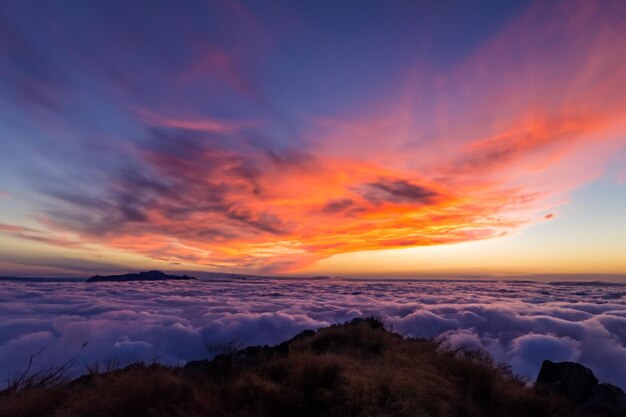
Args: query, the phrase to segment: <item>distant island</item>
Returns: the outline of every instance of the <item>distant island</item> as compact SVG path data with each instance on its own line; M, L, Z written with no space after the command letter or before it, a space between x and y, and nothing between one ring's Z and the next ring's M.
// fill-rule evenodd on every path
M140 281L152 281L181 280L196 280L197 278L185 275L180 276L165 274L163 271L151 271L135 273L130 273L118 275L110 275L106 276L96 275L88 279L87 282L117 282Z

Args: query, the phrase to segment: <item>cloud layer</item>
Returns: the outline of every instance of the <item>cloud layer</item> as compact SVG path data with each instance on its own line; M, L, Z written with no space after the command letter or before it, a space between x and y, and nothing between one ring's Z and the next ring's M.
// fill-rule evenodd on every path
M213 355L215 346L235 341L245 345L278 343L305 329L316 328L362 316L378 315L395 331L414 337L443 337L450 345L485 348L498 360L511 364L515 372L535 378L543 359L577 361L592 368L600 380L626 387L626 286L622 284L550 284L531 282L395 281L299 280L290 279L218 279L208 281L152 283L13 282L0 281L0 366L3 380L25 365L30 354L46 347L35 366L44 367L62 363L72 357L78 357L75 372L82 372L86 364L115 358L124 364L140 360L176 364Z

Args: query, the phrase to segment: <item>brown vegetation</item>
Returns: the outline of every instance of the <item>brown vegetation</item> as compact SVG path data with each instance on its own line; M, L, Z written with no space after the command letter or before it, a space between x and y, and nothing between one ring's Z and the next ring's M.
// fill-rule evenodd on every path
M123 369L100 373L94 372L68 383L29 387L0 393L0 417L54 416L129 417L156 416L289 416L507 416L567 416L576 415L570 406L558 399L539 396L520 379L513 376L507 367L493 363L489 356L480 352L452 351L431 340L407 339L385 330L381 322L375 319L359 319L346 324L304 333L276 347L252 347L218 356L213 361L193 361L183 368L136 364Z

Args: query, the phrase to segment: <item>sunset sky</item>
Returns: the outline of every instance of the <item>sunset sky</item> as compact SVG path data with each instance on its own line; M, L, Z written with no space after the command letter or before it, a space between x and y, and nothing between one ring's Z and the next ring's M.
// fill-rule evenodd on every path
M37 276L76 276L144 269L310 275L547 274L626 274L626 3L622 1L491 1L487 2L357 1L200 1L196 2L112 1L6 1L0 3L0 275Z

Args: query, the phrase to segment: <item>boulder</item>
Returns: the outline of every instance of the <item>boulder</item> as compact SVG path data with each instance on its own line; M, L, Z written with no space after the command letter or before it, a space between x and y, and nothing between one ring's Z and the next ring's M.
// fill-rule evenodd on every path
M581 403L590 397L594 386L598 384L598 381L591 370L575 362L564 362L556 363L546 359L543 363L535 384L536 388L540 391L564 396L574 403Z
M626 417L626 395L621 388L607 383L599 383L592 371L580 364L572 362L564 362L556 363L545 359L543 363L536 381L535 388L538 392L549 395L561 395L578 405L592 416L605 417Z

